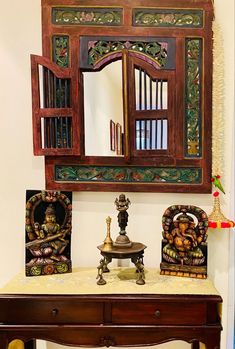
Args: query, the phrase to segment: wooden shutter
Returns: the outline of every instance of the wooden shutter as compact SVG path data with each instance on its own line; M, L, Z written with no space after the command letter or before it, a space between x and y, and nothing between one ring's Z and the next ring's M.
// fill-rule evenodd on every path
M129 93L130 97L129 112L130 131L131 141L131 156L137 157L142 156L146 158L162 158L167 157L170 163L174 161L174 114L175 94L174 90L175 86L175 70L160 70L154 68L148 63L141 59L134 57L130 57L130 62L129 69L130 73L129 80Z
M79 116L77 91L78 85L78 78L73 74L73 80L71 68L61 68L47 58L35 55L31 55L32 83L32 98L33 120L33 133L34 155L80 155L80 151Z

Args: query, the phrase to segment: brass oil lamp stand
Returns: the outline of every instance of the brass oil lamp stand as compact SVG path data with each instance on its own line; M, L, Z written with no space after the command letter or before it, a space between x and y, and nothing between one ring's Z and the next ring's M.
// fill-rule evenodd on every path
M116 198L115 203L117 210L119 211L118 216L118 224L120 228L119 234L115 241L112 240L110 230L111 220L110 216L106 218L107 230L106 237L103 244L98 247L103 258L101 259L98 267L97 284L100 285L105 285L106 283L103 277L103 273L109 272L107 265L111 262L113 258L118 259L131 259L131 262L136 266L137 277L136 284L141 285L145 284L145 279L143 259L144 251L146 247L144 244L137 242L131 242L127 235L125 229L127 225L128 219L128 215L127 210L129 207L130 203L129 199L126 199L124 194L120 194L119 199Z

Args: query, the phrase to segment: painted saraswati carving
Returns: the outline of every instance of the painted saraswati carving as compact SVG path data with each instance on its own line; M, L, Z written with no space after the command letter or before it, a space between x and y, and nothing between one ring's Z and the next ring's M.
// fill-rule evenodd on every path
M71 272L71 260L70 256L72 207L71 202L71 192L43 191L33 191L29 190L26 194L26 222L25 226L26 230L26 276L36 276L40 275Z

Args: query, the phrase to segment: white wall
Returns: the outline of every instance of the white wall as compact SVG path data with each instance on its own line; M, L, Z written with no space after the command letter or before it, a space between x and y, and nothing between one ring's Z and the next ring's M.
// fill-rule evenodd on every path
M44 158L32 156L31 96L30 69L29 53L41 54L40 0L13 0L1 2L0 21L0 58L1 62L0 77L0 105L1 109L0 124L0 147L1 151L0 188L1 243L0 264L0 285L4 283L24 267L24 233L25 189L44 189ZM118 229L116 222L116 211L113 203L115 198L119 193L104 193L83 192L74 194L73 211L73 266L96 266L99 260L99 254L96 247L104 238L106 229L105 224L105 218L109 215L113 218L112 229L112 235L116 236ZM158 268L160 262L161 218L163 211L172 204L189 204L201 206L206 212L210 212L212 201L211 195L188 194L157 194L127 193L132 203L129 212L128 236L132 239L139 240L148 246L145 256L145 266ZM221 26L224 38L225 62L225 140L224 158L225 164L223 181L225 188L226 196L221 203L225 214L231 214L229 204L232 200L233 193L230 186L232 182L231 171L231 164L234 156L232 148L233 130L234 94L234 87L233 83L234 73L234 4L233 0L215 0L215 10L217 19ZM229 235L233 232L216 230L209 232L209 275L214 281L223 298L223 318L222 349L231 349L231 343L226 343L228 324L228 309L232 308L228 298L229 266ZM182 343L168 343L158 347L165 349L171 348L178 349L190 348L190 344Z

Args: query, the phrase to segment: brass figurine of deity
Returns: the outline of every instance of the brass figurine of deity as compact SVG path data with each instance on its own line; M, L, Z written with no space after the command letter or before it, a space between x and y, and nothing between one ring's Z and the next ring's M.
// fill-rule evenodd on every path
M126 227L128 223L128 213L127 211L131 203L129 199L125 197L125 195L120 193L119 198L115 198L115 202L116 208L119 212L117 218L118 216L118 224L120 228L119 236L115 239L114 246L125 247L131 247L132 243L129 238L126 234Z

